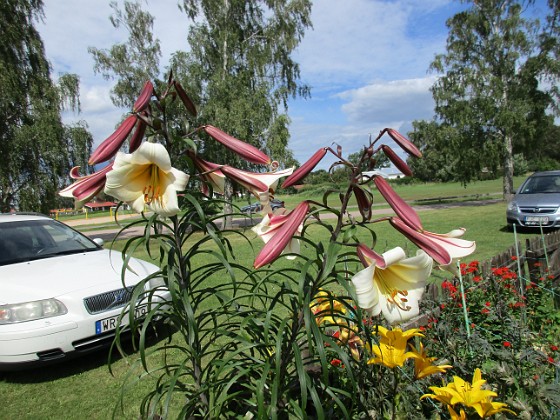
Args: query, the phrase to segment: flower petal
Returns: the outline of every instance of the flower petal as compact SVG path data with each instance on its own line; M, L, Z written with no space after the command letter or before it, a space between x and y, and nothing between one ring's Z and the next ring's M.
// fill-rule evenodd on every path
M381 148L389 160L406 176L412 176L413 174L410 168L405 161L400 158L393 149L386 145L382 145Z
M108 138L104 140L92 154L89 159L88 164L93 165L105 161L113 157L118 151L132 130L136 123L137 119L136 115L129 115L121 124Z
M402 221L415 230L421 230L422 228L421 220L415 210L404 201L391 187L383 177L379 176L375 176L373 179L377 188L380 193Z
M190 177L183 172L171 167L170 158L164 146L160 144L143 142L136 151L131 154L118 153L113 166L113 170L108 173L105 188L105 193L127 203L137 212L143 212L146 205L154 212L163 216L171 216L177 214L179 210L177 199L177 191L184 190Z
M232 151L249 162L257 164L262 164L267 165L271 163L271 159L262 151L246 142L239 140L217 128L210 125L203 126L203 128L206 133Z
M329 148L321 148L309 159L290 176L282 183L282 188L286 188L293 185L302 179L308 174L312 171L325 155L328 149Z
M135 102L133 106L133 112L140 112L144 110L148 105L151 98L153 94L154 89L153 85L151 81L147 81L144 86L139 96Z
M188 111L195 117L197 116L197 112L196 108L194 104L182 86L179 82L175 80L173 83L177 93L183 104Z
M405 151L410 155L420 158L422 154L413 143L397 131L393 129L389 128L385 130L391 138Z
M415 230L398 218L391 218L390 221L391 225L434 259L434 260L440 264L445 265L452 263L452 259L448 251L438 243L431 238Z
M298 231L306 216L309 209L309 204L307 201L303 201L291 212L285 217L287 217L283 225L279 228L275 234L265 245L255 260L254 265L255 268L259 268L271 262L281 254L290 243L294 234Z

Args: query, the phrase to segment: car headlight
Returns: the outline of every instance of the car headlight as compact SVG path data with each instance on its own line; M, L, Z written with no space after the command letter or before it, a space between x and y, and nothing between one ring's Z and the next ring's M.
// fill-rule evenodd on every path
M515 201L510 201L507 208L508 211L512 211L516 212L519 211L518 207Z
M45 318L63 315L67 313L67 309L63 303L55 299L46 299L37 301L20 303L16 304L0 305L0 325L17 323L35 320Z

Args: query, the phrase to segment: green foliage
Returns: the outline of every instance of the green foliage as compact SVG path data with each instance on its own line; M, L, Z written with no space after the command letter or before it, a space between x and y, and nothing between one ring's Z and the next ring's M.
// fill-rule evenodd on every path
M552 34L557 28L552 22L556 12L551 9L548 24L542 26L530 14L533 4L524 5L518 0L468 1L470 7L452 17L448 22L449 31L446 54L437 55L430 69L442 75L432 87L436 116L433 122L415 123L414 140L418 140L426 159L416 168L421 179L457 180L465 183L479 178L483 169L491 174L503 174L505 196L513 192L512 178L514 169L513 156L517 153L526 153L527 160L532 150L538 149L543 128L552 124L546 109L556 109L554 100L556 89L554 82L549 89L538 81L542 78L558 81L559 69L553 57L557 52L558 42Z
M308 87L298 85L299 65L290 57L303 36L305 29L311 26L310 17L311 3L307 1L274 2L234 1L217 2L202 0L183 0L182 8L193 22L188 38L191 48L185 57L184 73L179 76L189 80L189 85L201 105L200 123L210 123L219 127L227 127L228 133L260 148L276 158L282 165L287 166L293 162L293 158L287 146L289 119L285 113L288 99L297 95L308 95ZM209 159L218 162L228 162L239 167L246 165L232 154L209 143L204 151Z
M68 155L68 146L81 148L79 154L88 154L88 143L73 137L74 131L65 129L60 118L60 113L64 105L79 110L79 103L77 99L78 79L76 75L66 75L60 78L58 87L51 81L50 66L46 59L42 41L33 23L42 17L42 0L10 0L0 4L0 11L3 17L0 27L2 41L0 45L0 89L2 93L0 100L0 152L2 159L0 166L0 211L5 212L15 209L48 213L50 209L57 208L60 201L57 194L67 179L67 174L75 162L82 163L84 159Z
M491 276L484 278L479 275L477 260L461 267L463 277L467 315L465 315L460 285L458 279L446 280L442 283L443 297L440 301L425 301L426 309L433 314L425 331L432 353L446 358L454 367L454 371L460 376L469 375L477 366L484 370L485 377L498 394L497 399L507 403L522 418L552 418L560 412L560 401L557 397L560 387L558 383L558 340L560 336L559 317L553 303L553 298L559 291L545 271L531 269L534 274L531 279L520 281L515 273L506 267L494 268ZM543 262L535 262L533 268L541 267Z
M95 62L94 70L102 74L105 79L109 80L116 79L116 83L111 92L111 98L115 106L131 108L138 94L146 81L156 79L159 75L159 59L161 55L160 41L153 36L153 16L142 10L139 2L124 1L124 10L119 9L117 2L112 1L110 5L114 12L110 19L114 29L122 26L128 30L129 37L126 43L113 45L109 50L89 47L88 52L92 55Z

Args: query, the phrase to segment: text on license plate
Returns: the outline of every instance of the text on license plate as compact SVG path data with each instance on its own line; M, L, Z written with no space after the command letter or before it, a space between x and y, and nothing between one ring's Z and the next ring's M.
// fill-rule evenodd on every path
M528 224L534 225L547 224L548 222L548 217L542 216L526 216L525 219L525 223Z
M111 331L117 328L117 324L119 320L120 315L115 315L115 316L96 321L95 326L95 333L100 334L109 331ZM136 308L135 312L135 316L137 319L143 316L147 313L147 306L143 306ZM128 313L121 319L121 325L124 325L128 324Z

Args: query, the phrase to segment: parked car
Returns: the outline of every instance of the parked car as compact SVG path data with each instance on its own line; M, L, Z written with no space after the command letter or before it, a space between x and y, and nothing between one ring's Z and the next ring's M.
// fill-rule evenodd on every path
M64 224L42 215L30 214L0 214L0 370L14 370L41 364L49 364L105 347L111 343L123 308L131 299L133 286L158 270L157 266L131 257L129 264L130 270L126 270L124 286L121 273L123 263L121 254L116 251L103 249L101 240L92 240ZM135 316L140 319L147 311L147 305L140 302L135 309ZM164 283L159 277L148 281L146 288L160 286ZM168 293L163 291L154 299L159 300L167 298ZM121 326L128 323L128 317L122 317Z
M251 214L258 213L262 208L261 204L259 202L255 202L251 204L240 208L241 213ZM269 202L273 211L280 208L284 208L284 201L278 200L279 199L274 199Z
M527 178L517 191L514 197L507 207L507 222L509 226L514 224L523 227L544 227L549 228L556 227L560 227L560 170L555 171L537 172Z

